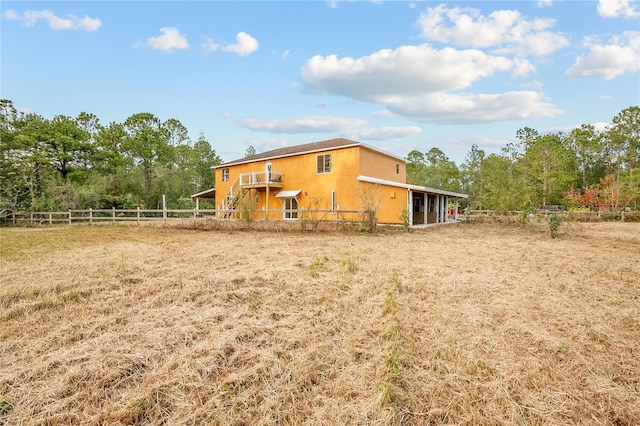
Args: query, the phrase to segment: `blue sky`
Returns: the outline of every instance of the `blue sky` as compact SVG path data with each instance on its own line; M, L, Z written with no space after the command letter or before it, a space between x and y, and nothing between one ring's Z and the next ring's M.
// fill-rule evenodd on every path
M42 1L1 1L1 97L11 99L21 112L35 112L47 118L60 114L75 117L82 111L96 114L102 123L121 122L134 113L151 112L161 119L177 118L186 126L194 142L201 131L225 161L241 157L250 145L260 151L343 136L404 157L413 149L425 152L436 146L460 166L473 143L491 154L515 139L516 130L529 126L543 133L571 129L585 123L603 127L621 110L640 103L640 5L638 0L564 1L522 1L495 2L317 1Z

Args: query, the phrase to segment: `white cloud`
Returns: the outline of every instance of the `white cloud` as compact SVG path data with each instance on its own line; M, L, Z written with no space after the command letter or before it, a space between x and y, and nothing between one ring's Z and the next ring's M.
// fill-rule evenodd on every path
M525 59L521 59L515 58L514 61L514 68L511 74L515 77L523 77L528 75L531 73L536 72L535 66Z
M546 18L537 18L528 22L517 10L497 10L485 17L478 9L468 8L448 8L442 4L435 7L430 7L420 15L417 23L421 30L421 37L429 40L452 44L457 46L482 49L489 48L496 48L501 53L507 52L525 55L544 56L569 45L568 39L563 34L546 31L555 25L555 20Z
M448 92L464 90L473 84L498 72L510 71L516 76L523 76L535 71L535 67L525 59L511 59L488 55L478 50L457 50L449 48L437 50L426 44L418 46L406 46L393 50L383 50L362 58L339 58L333 55L327 57L317 56L309 59L301 71L301 78L306 90L339 95L360 101L383 104L392 113L405 116L413 120L440 123L470 123L552 116L562 112L552 104L543 100L541 95L534 91L523 91L498 94L453 94Z
M597 8L599 14L605 18L614 18L618 17L631 18L639 17L640 13L637 8L637 0L599 0Z
M273 133L286 133L290 134L303 133L343 133L350 130L355 127L367 124L367 120L337 117L331 116L307 116L299 118L263 120L250 118L240 120L239 124L244 127L256 131L265 131Z
M278 58L283 59L289 56L290 55L290 51L291 50L287 49L281 52L274 50L272 50L272 54L275 56L280 57Z
M147 45L155 50L159 50L164 52L168 52L174 49L187 49L189 46L186 36L180 33L176 27L164 27L160 29L162 35L155 37L149 37L147 40Z
M483 94L475 95L442 93L436 93L419 96L402 98L390 102L386 105L392 112L412 118L417 121L444 124L465 124L525 119L537 117L550 117L564 112L552 104L543 100L541 94L531 91L514 91L501 94Z
M249 145L254 147L258 153L269 151L271 150L285 147L289 145L287 140L283 138L273 138L275 139L255 140L249 141Z
M210 38L207 37L203 37L204 41L202 42L201 46L204 52L207 53L214 52L219 49L220 45L214 42L214 40Z
M422 129L417 126L385 126L383 127L354 129L346 133L345 136L350 139L361 140L388 140L401 139L421 133Z
M589 50L586 55L578 57L573 65L565 72L565 76L569 78L576 78L599 77L605 80L611 80L627 72L640 72L640 31L628 31L619 36L614 36L609 44L601 44L596 40L590 38L586 38L585 43Z
M551 7L553 4L553 0L537 0L537 2L536 3L539 8L547 7Z
M226 52L235 53L241 56L246 56L258 50L259 44L257 40L248 34L244 32L239 32L236 36L236 44L229 44L221 49Z
M22 16L14 10L7 10L4 14L5 19L22 21L24 25L30 27L35 25L38 20L42 20L47 21L50 29L55 31L62 30L78 30L91 32L99 29L102 24L101 20L85 16L81 18L70 14L63 18L57 16L52 12L48 10L26 11Z
M4 15L5 19L10 20L18 20L20 19L20 15L14 10L6 10L4 13Z
M301 71L301 78L307 90L337 94L359 100L379 102L389 97L419 93L426 93L462 89L483 78L488 77L499 71L510 71L519 65L507 58L488 55L478 50L457 50L449 48L438 50L424 44L417 46L405 46L392 50L382 50L367 56L355 59L348 57L339 59L335 54L325 57L318 55L308 60Z

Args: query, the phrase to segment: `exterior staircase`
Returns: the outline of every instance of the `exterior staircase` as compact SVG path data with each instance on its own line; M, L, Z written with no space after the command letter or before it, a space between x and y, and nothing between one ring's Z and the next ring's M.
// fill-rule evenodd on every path
M218 206L218 217L223 218L229 218L236 209L240 203L244 198L248 190L242 187L240 178L238 178L231 187L227 195L223 198L222 202Z

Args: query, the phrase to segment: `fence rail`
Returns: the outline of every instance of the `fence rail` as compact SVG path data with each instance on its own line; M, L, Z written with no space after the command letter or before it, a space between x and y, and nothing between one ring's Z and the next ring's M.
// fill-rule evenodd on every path
M620 212L602 211L603 212L595 211L538 211L530 214L531 217L538 218L547 218L552 215L556 214L566 221L585 222L595 222L605 220L638 221L640 213L631 211ZM500 219L516 218L523 215L524 211L507 211L509 212L490 210L465 210L461 217L465 220L484 219Z
M14 212L6 214L3 219L7 222L15 224L61 224L105 222L136 222L181 219L201 220L234 221L242 220L249 221L273 221L280 220L292 222L299 221L306 221L359 222L365 220L366 211L358 210L309 210L305 209L289 210L268 210L264 209L246 210L196 209L114 209L95 209L41 212ZM221 219L224 215L225 219Z

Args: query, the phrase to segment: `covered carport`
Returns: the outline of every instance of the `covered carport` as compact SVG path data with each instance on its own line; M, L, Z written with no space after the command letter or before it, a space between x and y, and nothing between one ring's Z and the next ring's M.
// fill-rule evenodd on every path
M453 221L457 221L458 208L460 199L464 198L468 198L468 195L454 192L413 185L408 185L407 199L409 216L409 223L413 226L427 225L444 223ZM453 217L449 218L448 212L450 203L453 203Z
M191 195L191 199L196 201L196 210L200 209L199 208L199 200L202 199L210 199L214 201L215 204L215 187Z

